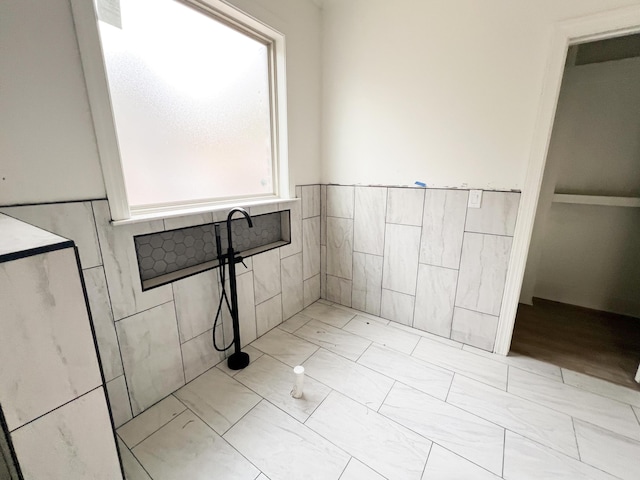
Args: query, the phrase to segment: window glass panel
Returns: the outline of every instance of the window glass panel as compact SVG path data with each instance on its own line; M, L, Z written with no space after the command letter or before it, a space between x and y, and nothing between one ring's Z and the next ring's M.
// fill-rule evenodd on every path
M215 198L268 195L274 193L271 135L268 46L187 5L171 0L120 0L120 18L114 21L112 17L101 19L99 25L127 193L131 207L157 204L188 203Z

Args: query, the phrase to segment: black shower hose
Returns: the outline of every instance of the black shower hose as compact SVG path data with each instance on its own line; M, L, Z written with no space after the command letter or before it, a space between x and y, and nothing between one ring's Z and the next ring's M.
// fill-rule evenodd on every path
M216 338L216 329L221 316L223 305L226 303L228 309L231 315L232 314L227 295L225 286L226 268L225 270L226 261L222 260L219 269L219 276L222 290L221 292L220 299L215 318L212 331L212 337L214 349L220 352L224 352L232 347L235 339L235 334L230 343L226 348L221 348L217 345Z

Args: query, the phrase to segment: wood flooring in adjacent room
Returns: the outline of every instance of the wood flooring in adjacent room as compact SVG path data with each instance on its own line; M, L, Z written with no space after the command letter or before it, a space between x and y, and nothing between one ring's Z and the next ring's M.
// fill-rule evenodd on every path
M580 372L640 391L640 385L633 380L640 361L640 319L534 298L534 306L519 304L511 347L512 351L571 370Z

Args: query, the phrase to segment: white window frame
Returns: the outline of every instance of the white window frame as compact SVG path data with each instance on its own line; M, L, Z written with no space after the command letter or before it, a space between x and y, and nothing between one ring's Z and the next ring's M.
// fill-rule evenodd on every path
M94 0L71 0L71 4L87 88L105 186L114 223L123 223L227 208L231 206L269 203L289 199L288 153L285 42L284 35L222 0L177 0L188 5L265 42L268 47L270 71L271 124L274 194L251 198L213 199L195 203L169 204L144 208L132 208L128 201L111 100L98 26L98 21Z

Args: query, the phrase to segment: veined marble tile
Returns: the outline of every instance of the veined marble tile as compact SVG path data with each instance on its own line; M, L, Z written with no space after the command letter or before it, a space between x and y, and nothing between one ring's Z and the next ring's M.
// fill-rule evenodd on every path
M512 242L512 238L499 236L470 233L465 233L464 237L462 257L458 280L458 286L455 305L460 307L479 312L497 316L500 312Z
M529 357L516 353L510 352L508 356L493 353L468 345L463 345L463 350L491 359L495 361L516 367L520 369L548 377L558 381L562 381L562 376L560 368L554 365Z
M233 480L254 480L260 473L255 467L195 415L189 411L185 411L133 449L135 455L154 480L167 480L181 478L195 479L200 478L221 478Z
M117 431L118 435L129 448L133 448L153 433L168 423L175 418L187 408L172 395L170 395L122 426Z
M264 353L249 345L245 345L247 346L242 347L242 351L248 354L250 358L250 363L251 363L258 359ZM228 366L228 361L229 360L225 359L216 366L216 367L229 376L233 377L242 370L231 370Z
M542 479L575 480L614 480L614 477L577 460L566 456L561 453L538 444L519 435L507 430L505 440L504 469L503 478L507 479L538 480Z
M435 266L419 264L413 327L449 338L451 333L458 273L456 270Z
M118 446L121 457L126 480L152 480L131 452L126 446L122 440L118 438Z
M288 480L295 478L314 480L338 479L350 459L348 455L313 431L266 401L262 401L225 434L224 438L272 480Z
M487 358L481 357L460 349L454 348L422 337L412 355L427 362L471 378L503 390L506 390L508 366Z
M132 413L126 382L124 375L122 375L106 383L106 388L109 399L109 402L115 427L117 428L132 419Z
M236 277L238 305L239 313L239 322L241 342L242 348L257 338L257 331L254 289L253 272L247 272ZM223 305L222 314L225 341L229 344L233 336L231 315L226 305ZM231 292L228 278L226 281L226 291L231 304L230 296ZM215 311L213 311L211 316L215 316Z
M317 345L351 360L356 361L363 353L371 343L369 340L323 323L316 320L311 320L295 332L295 335Z
M344 327L355 315L354 313L330 306L318 301L303 310L301 313L307 316L339 328Z
M185 382L189 382L204 372L210 369L223 360L225 356L225 352L219 352L213 347L212 330L208 330L202 334L188 341L181 345L184 367ZM217 339L219 348L225 348L230 341L225 342L221 334Z
M474 346L487 351L493 351L499 318L495 316L472 311L457 307L454 311L453 321L452 325L451 338L460 342Z
M253 258L254 291L255 295L255 303L257 305L273 297L281 292L281 277L280 254L279 249L274 249L255 256Z
M123 374L124 372L118 343L104 271L102 267L96 267L88 269L82 271L85 282L89 304L97 341L101 361L104 375L107 382Z
M417 344L420 337L400 330L394 329L388 326L358 315L349 322L343 329L347 331L368 339L381 345L403 353L410 354Z
M239 373L234 378L299 421L304 423L307 419L330 392L330 388L305 375L302 398L296 399L290 395L295 382L295 375L291 367L267 355L263 355L258 359Z
M565 383L587 391L601 395L640 408L640 391L635 390L611 383L601 379L562 368L562 377Z
M382 256L384 252L385 220L387 201L387 187L355 187L354 243L354 251Z
M111 433L111 424L102 386L44 416L11 433L12 440L24 479L85 479L108 480L121 478L120 467L114 437Z
M240 383L219 370L214 368L203 374L177 391L174 395L220 435L224 433L258 403L261 399L258 395L251 391Z
M420 254L420 262L432 265L458 269L460 265L460 261L468 198L468 190L437 190L427 189L425 193L425 199Z
M550 379L514 368L510 368L509 373L508 391L521 397L526 398L535 402L626 436L635 440L640 440L640 427L630 406Z
M425 195L425 189L419 188L388 188L388 196L386 216L386 222L396 224L422 226L423 211Z
M335 303L330 304L335 308L351 314L359 316L368 320L372 320L383 325L389 325L390 321L375 315L369 314L365 312L349 307ZM320 302L324 300L321 299Z
M459 342L452 340L448 338L437 335L408 326L404 325L394 322L389 322L389 326L393 328L399 329L428 339L457 349L462 349L463 345Z
M359 404L333 391L305 424L312 429L372 468L390 480L403 480L420 479L432 443L410 430Z
M0 400L9 431L13 430L99 386L102 382L74 251L71 247L0 264Z
M571 417L567 415L476 381L460 376L456 376L453 381L447 402L479 416L535 441L548 446L571 457L579 458L574 433Z
M305 185L301 187L302 189L302 215L303 219L311 217L320 216L320 185Z
M255 205L248 208L248 210L251 216L257 216L277 212L281 209L280 207L283 203L268 203L270 204Z
M640 478L640 442L627 438L578 419L574 420L576 435L581 456L583 462L605 471L622 479L635 480Z
M220 296L216 270L210 270L178 281L171 284L173 289L176 307L176 313L181 344L213 328L213 322L218 306Z
M305 315L301 313L298 313L281 324L278 328L288 333L293 333L308 322L312 320L312 318Z
M108 204L106 200L92 202L102 254L107 282L115 321L171 301L173 297L171 286L167 285L142 292L133 236L163 231L164 225L162 220L130 224L113 227L110 223L111 217Z
M3 233L0 245L0 255L5 255L41 247L54 245L66 242L67 239L24 222L13 218L7 215L0 213L0 227Z
M320 273L320 217L313 217L303 220L303 278L307 279Z
M409 326L411 326L413 321L414 307L415 297L413 296L385 289L382 290L381 305L381 317Z
M317 346L279 329L273 329L252 343L253 347L275 358L292 367L300 365L314 353L318 348Z
M353 232L353 220L341 218L327 217L327 274L337 276L346 279L352 279Z
M173 301L121 320L116 326L134 415L138 414L186 383L185 382L181 352Z
M320 297L325 299L326 295L326 278L327 256L327 249L326 245L321 245L321 265L320 288ZM309 305L305 305L305 307Z
M482 197L481 208L469 208L467 214L465 231L471 232L501 235L513 236L514 232L518 209L520 193L512 192L502 192L484 191Z
M280 210L290 210L290 228L291 226L290 236L291 243L280 248L281 258L285 258L291 255L302 252L302 218L301 187L296 187L296 199L293 201L280 204Z
M501 475L502 469L504 438L504 429L470 413L404 385L397 383L391 390L379 411L383 415L437 443L492 472Z
M304 304L305 308L320 299L321 289L321 277L319 274L304 281L303 286L303 296Z
M383 257L356 252L353 253L353 279L352 306L357 309L376 315L380 315L380 311L382 288L382 279Z
M102 264L102 259L96 231L91 202L68 202L64 203L7 207L0 208L0 212L65 238L73 240L78 248L81 264L83 269L94 267Z
M433 444L422 479L425 480L463 480L467 479L478 480L499 480L501 477L495 475L475 464L453 453L437 444Z
M373 344L365 352L359 359L358 363L371 369L439 399L445 400L447 396L453 377L453 373L428 364L418 359L396 351Z
M305 374L315 379L372 409L377 410L393 385L393 380L363 366L354 363L338 355L323 349L320 349L304 362Z
M326 296L328 300L349 307L351 306L352 292L352 281L330 275L326 275Z
M386 224L384 266L382 284L383 288L410 295L415 295L418 267L418 262L421 230L420 227L390 224Z
M321 245L326 245L326 230L327 208L327 198L326 185L320 185L320 206L321 228L321 237L320 241Z
M178 229L213 223L213 216L211 212L205 212L207 213L196 214L176 217L164 218L164 226L166 230Z
M364 464L358 460L356 458L352 457L343 473L340 477L340 480L385 480L385 478L380 475Z
M257 332L258 336L264 335L267 332L282 323L283 318L282 313L282 300L280 294L260 304L255 307L256 315Z
M331 185L327 185L327 216L332 217L353 218L354 208L354 186Z
M283 318L288 319L303 309L304 296L302 272L302 253L282 259L281 263L282 303L283 311Z

